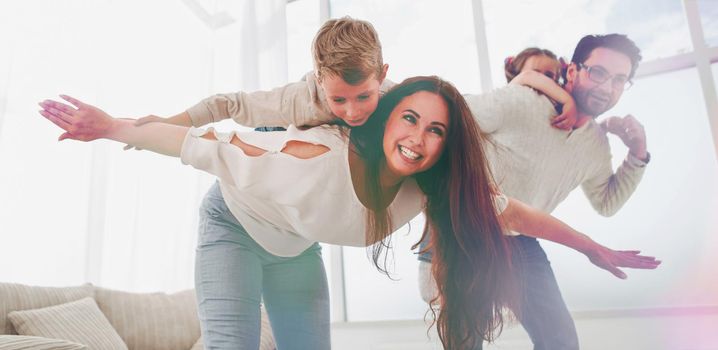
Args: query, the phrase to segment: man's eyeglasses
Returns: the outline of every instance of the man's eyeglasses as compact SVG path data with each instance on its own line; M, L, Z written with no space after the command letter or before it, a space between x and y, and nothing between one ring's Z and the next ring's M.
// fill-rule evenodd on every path
M589 79L594 82L598 84L602 84L610 79L612 88L616 90L628 90L634 83L626 76L622 74L617 75L613 75L603 68L599 66L588 66L580 62L577 67L586 69Z

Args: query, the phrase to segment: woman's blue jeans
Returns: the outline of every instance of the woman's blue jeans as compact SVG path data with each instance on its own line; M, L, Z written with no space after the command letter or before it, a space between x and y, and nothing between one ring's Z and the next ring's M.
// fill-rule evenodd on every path
M269 253L253 240L230 212L223 199L218 183L215 183L205 197L200 210L199 234L196 255L195 278L200 322L205 349L258 350L260 341L260 303L263 299L272 327L278 350L301 349L330 349L330 319L328 286L321 254L321 247L316 243L296 257L280 257Z
M558 284L546 254L535 237L518 236L510 238L514 241L516 250L514 256L517 269L516 273L522 288L521 292L522 298L519 313L519 320L529 335L534 345L534 350L579 350L579 344L575 325L561 294ZM432 258L431 250L418 255L418 260L430 263ZM420 243L420 251L424 250L428 244L428 238ZM480 344L475 350L482 349Z

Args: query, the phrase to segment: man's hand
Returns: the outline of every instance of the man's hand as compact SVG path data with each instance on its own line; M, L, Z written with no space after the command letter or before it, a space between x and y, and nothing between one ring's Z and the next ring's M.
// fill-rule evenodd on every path
M600 124L604 130L619 137L625 145L629 148L629 152L635 157L644 161L647 157L647 151L645 130L642 124L635 118L631 115L627 115L624 117L617 117L615 116L604 119Z
M39 113L44 117L65 131L58 139L60 141L66 139L72 139L85 142L94 140L105 137L111 131L114 121L112 117L95 106L89 105L69 96L64 95L60 95L61 98L73 105L71 106L64 103L52 100L45 100L39 103L42 109Z

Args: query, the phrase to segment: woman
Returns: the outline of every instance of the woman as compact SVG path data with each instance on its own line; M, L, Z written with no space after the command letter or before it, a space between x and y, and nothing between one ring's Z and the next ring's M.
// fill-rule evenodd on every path
M435 251L434 275L438 283L441 311L437 320L439 334L445 349L470 348L482 339L490 340L502 324L501 310L518 302L511 276L511 250L502 232L516 231L555 240L586 253L596 265L614 271L617 267L656 268L656 260L633 252L616 252L599 245L559 221L495 193L483 153L482 136L461 94L451 85L435 77L415 77L396 86L384 96L367 123L350 131L335 125L302 130L292 127L286 132L217 135L213 132L157 123L135 126L132 121L115 119L94 107L63 95L74 107L53 101L42 101L42 115L66 131L59 139L91 140L106 138L181 159L184 163L217 175L226 203L234 217L222 219L238 238L234 244L254 261L249 270L237 274L236 307L251 320L240 331L242 335L234 348L255 348L259 332L252 333L254 323L258 324L258 294L263 294L278 346L320 349L329 349L328 306L324 273L315 242L373 247L375 266L380 267L382 249L391 233L424 210ZM224 269L233 272L248 266L225 261Z

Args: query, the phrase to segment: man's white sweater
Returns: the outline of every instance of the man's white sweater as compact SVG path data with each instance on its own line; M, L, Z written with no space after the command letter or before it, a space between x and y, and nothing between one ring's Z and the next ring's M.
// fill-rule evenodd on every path
M576 130L566 131L552 127L549 119L557 113L549 100L528 87L510 85L482 95L466 95L467 101L482 130L488 134L494 144L487 146L486 152L496 181L502 192L545 212L550 212L576 188L580 185L594 208L602 215L609 216L616 213L636 189L645 169L645 163L629 154L614 174L611 162L611 153L606 133L593 119Z

